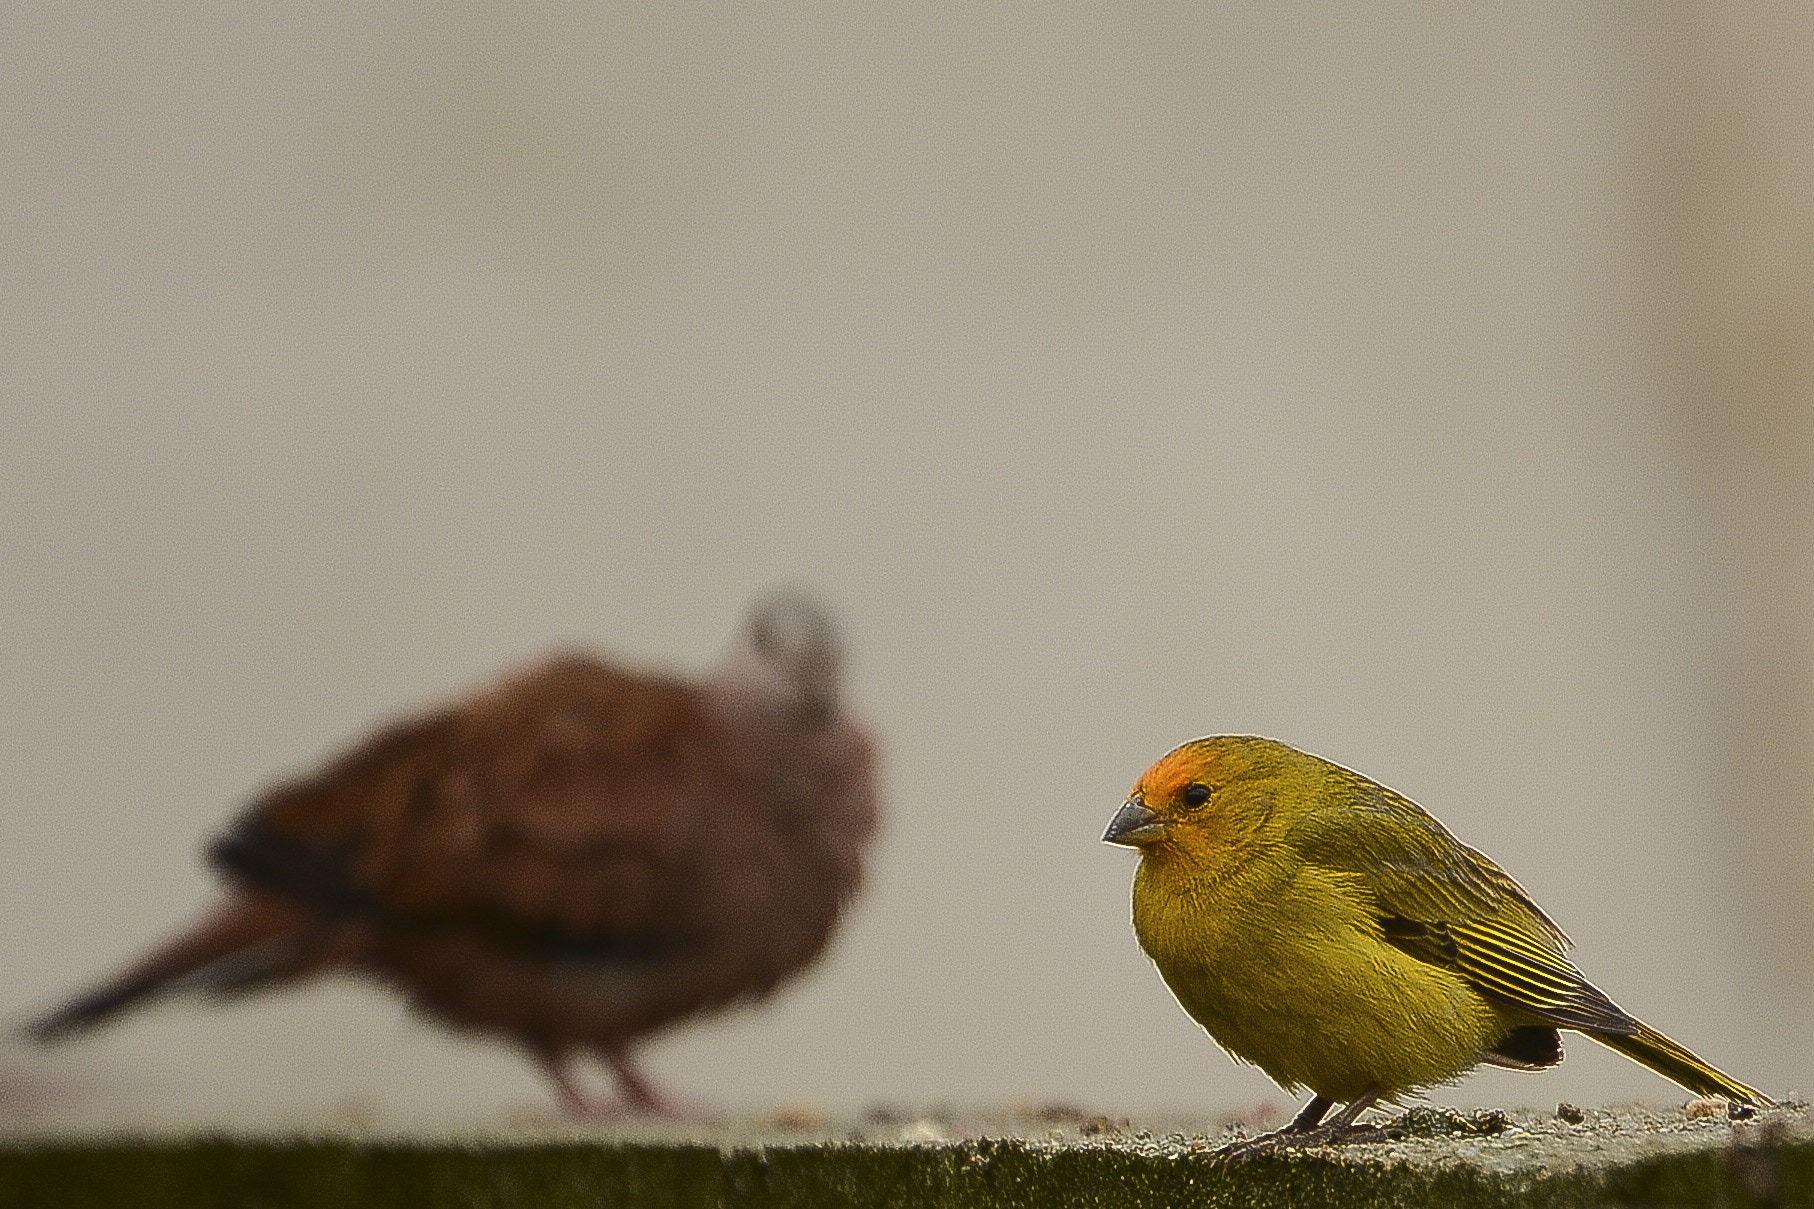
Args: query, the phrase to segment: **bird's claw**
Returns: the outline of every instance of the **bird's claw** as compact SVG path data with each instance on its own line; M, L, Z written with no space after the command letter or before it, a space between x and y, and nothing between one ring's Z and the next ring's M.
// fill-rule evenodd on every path
M1355 1124L1345 1125L1334 1124L1296 1130L1289 1127L1256 1137L1235 1142L1213 1151L1209 1157L1212 1163L1219 1165L1243 1162L1262 1155L1307 1148L1348 1144L1391 1141L1404 1135L1389 1125Z

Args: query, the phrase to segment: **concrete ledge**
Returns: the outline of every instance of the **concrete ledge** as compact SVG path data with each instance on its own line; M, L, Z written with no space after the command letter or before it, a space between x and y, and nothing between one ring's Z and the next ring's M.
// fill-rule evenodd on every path
M556 1209L626 1205L655 1207L878 1206L1354 1206L1693 1206L1814 1205L1814 1124L1800 1104L1739 1123L1670 1110L1593 1111L1579 1125L1535 1113L1464 1115L1422 1109L1399 1118L1407 1136L1397 1141L1268 1157L1230 1168L1210 1162L1211 1141L1191 1133L1114 1132L1113 1123L1078 1121L1022 1136L936 1137L965 1131L966 1121L946 1116L844 1130L821 1128L811 1140L778 1136L710 1137L564 1129L518 1129L464 1139L410 1139L346 1130L311 1138L0 1138L0 1209L106 1206L291 1209L438 1206Z

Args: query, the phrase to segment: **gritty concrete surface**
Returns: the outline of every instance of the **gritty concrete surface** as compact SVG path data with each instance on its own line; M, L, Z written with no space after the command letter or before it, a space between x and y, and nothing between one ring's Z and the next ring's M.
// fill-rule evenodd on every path
M796 1109L666 1123L587 1124L535 1112L487 1122L383 1120L353 1104L315 1120L86 1122L39 1113L0 1129L0 1204L64 1209L147 1209L264 1203L303 1209L453 1203L500 1209L573 1209L605 1203L708 1209L828 1206L849 1209L1024 1209L1045 1205L1140 1209L1173 1204L1233 1209L1268 1203L1327 1209L1363 1204L1405 1209L1548 1209L1814 1205L1814 1115L1801 1100L1734 1120L1722 1102L1588 1109L1464 1112L1426 1107L1376 1119L1387 1141L1293 1151L1240 1164L1217 1161L1215 1150L1277 1120L1125 1119L1056 1103L988 1111L877 1109L845 1120Z
M384 1143L516 1146L577 1143L714 1146L724 1150L838 1144L883 1147L935 1147L987 1139L1016 1139L1039 1151L1112 1149L1158 1158L1195 1157L1283 1122L1275 1118L1156 1116L1131 1118L1061 1103L986 1109L877 1107L857 1116L834 1117L804 1107L735 1115L701 1112L687 1121L577 1122L538 1108L495 1119L386 1118L349 1102L319 1116L223 1119L163 1116L120 1120L46 1110L0 1115L0 1147L51 1142L180 1141L201 1137L258 1142L302 1138ZM1725 1148L1814 1142L1814 1110L1801 1098L1735 1121L1723 1101L1709 1100L1607 1107L1463 1111L1423 1107L1368 1118L1388 1125L1393 1140L1318 1149L1312 1153L1346 1162L1462 1165L1498 1173L1629 1163L1664 1155Z

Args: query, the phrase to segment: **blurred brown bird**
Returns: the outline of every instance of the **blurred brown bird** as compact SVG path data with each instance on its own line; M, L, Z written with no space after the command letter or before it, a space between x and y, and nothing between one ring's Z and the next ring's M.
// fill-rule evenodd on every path
M672 1111L632 1062L629 1048L646 1033L695 1014L762 997L820 955L861 880L861 858L877 824L876 753L869 735L840 709L841 644L829 612L809 595L782 591L758 601L734 653L702 684L622 668L585 655L557 656L437 712L391 725L312 776L276 787L253 804L208 851L229 886L198 923L107 982L27 1027L39 1042L61 1041L158 994L195 991L227 996L333 970L375 974L441 1022L504 1034L537 1056L569 1111L591 1116ZM571 1066L584 1053L609 1063L622 1094L618 1103L587 1096Z

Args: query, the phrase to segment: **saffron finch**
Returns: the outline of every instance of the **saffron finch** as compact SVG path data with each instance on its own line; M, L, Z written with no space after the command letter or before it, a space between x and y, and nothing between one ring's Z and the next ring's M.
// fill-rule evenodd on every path
M1189 742L1168 753L1141 777L1102 838L1142 852L1133 888L1133 925L1140 943L1184 1009L1236 1058L1253 1063L1288 1090L1308 1089L1314 1096L1289 1126L1229 1151L1242 1154L1362 1136L1355 1123L1364 1109L1458 1077L1481 1063L1533 1071L1561 1061L1560 1028L1578 1030L1696 1093L1764 1107L1770 1098L1721 1072L1619 1008L1563 956L1569 940L1514 879L1411 801L1360 774L1271 739L1220 735ZM1347 1106L1325 1125L1322 1119L1336 1103Z

